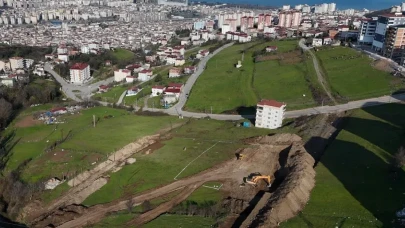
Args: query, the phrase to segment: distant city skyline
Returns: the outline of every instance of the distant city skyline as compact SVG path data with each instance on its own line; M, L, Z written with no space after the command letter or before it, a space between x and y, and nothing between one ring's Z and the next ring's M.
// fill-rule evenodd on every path
M384 9L388 8L393 5L401 5L402 1L400 0L371 0L366 2L357 0L277 0L273 1L263 0L249 0L251 1L243 0L201 0L199 1L211 2L236 3L234 4L253 4L273 6L280 7L283 5L290 5L292 6L300 4L305 4L312 5L326 3L331 3L333 2L337 4L337 8L340 10L352 8L355 9L361 9L365 8L371 10L375 10ZM191 0L193 1L197 1L199 0Z

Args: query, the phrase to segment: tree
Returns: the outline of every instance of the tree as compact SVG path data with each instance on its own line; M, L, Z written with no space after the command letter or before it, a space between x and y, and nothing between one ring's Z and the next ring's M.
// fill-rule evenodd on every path
M152 204L149 202L151 201L145 200L142 204L141 206L144 213L145 212L150 211L152 208Z
M392 165L397 168L402 168L405 164L405 149L402 145L394 155L393 158Z
M12 114L13 109L12 104L8 102L8 101L3 98L1 98L0 101L0 127L3 128L6 126L8 121Z
M161 82L163 79L161 74L157 74L157 75L154 80L156 82Z
M128 210L129 213L133 213L132 212L134 205L134 201L132 198L126 202L126 206Z

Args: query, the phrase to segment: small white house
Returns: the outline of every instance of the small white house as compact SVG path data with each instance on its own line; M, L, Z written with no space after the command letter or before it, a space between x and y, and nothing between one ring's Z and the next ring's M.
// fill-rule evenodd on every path
M127 83L131 83L135 81L136 79L136 77L134 76L128 76L125 78Z
M138 80L141 81L147 81L151 79L149 78L151 78L153 74L152 70L142 70L142 71L138 73Z
M126 79L126 77L131 76L131 71L126 69L121 69L114 71L114 81L116 82L120 82Z
M134 96L138 94L138 93L142 90L137 87L133 87L129 89L128 88L126 96Z
M312 46L317 47L322 46L323 43L322 38L313 38L312 45Z
M155 97L160 95L163 94L165 87L163 86L157 85L152 87L152 92L151 97Z
M175 77L179 77L181 74L181 69L177 68L171 68L169 71L169 78Z
M69 62L69 55L65 54L58 54L58 59L64 62Z

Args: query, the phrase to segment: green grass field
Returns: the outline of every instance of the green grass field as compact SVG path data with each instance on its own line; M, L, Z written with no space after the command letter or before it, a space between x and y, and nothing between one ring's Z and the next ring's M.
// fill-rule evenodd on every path
M113 55L119 60L128 60L133 58L134 57L134 53L131 51L124 49L118 48L114 50Z
M226 111L234 110L240 107L250 107L255 106L260 99L275 99L293 101L299 105L303 102L308 103L313 103L312 98L303 74L305 64L299 64L293 67L276 64L279 61L267 61L254 64L253 55L254 52L263 50L266 46L273 45L278 46L278 53L286 52L294 50L297 46L297 40L291 41L279 41L263 43L255 42L246 44L234 45L222 51L208 61L206 70L199 78L191 91L189 100L186 105L187 110L198 111L211 110L211 106L214 113L222 113ZM247 49L244 55L244 60L240 69L236 69L234 65L242 58L241 50ZM306 97L302 98L305 93Z
M105 160L106 155L143 136L152 134L162 128L170 126L170 122L173 124L182 120L172 117L149 117L132 115L125 111L121 110L103 107L97 107L81 111L80 114L71 115L67 114L58 118L65 123L54 125L46 125L42 123L33 126L17 128L14 123L7 130L6 134L14 131L15 135L11 144L16 143L11 149L11 155L7 164L6 171L14 170L23 162L28 159L33 159L24 169L22 175L23 179L27 181L36 181L41 179L55 176L60 177L65 173L83 170L89 167L92 162ZM64 142L56 147L53 151L49 152L44 151L49 145L67 135L71 131L71 136ZM94 114L99 120L95 128L92 125L92 118ZM26 116L34 110L38 111L40 107L35 107L24 112ZM15 124L24 117L22 116L16 119ZM114 116L112 118L104 119L108 115Z
M134 156L137 160L136 164L125 166L122 170L111 174L109 182L104 186L86 199L83 203L88 206L103 203L109 202L126 194L134 194L172 182L176 176L179 179L195 174L213 166L225 160L233 158L235 149L245 146L240 140L248 137L268 134L275 131L262 129L248 128L241 128L235 127L232 123L212 120L189 120L192 121L173 132L173 138L169 140L161 142L162 146L149 154L137 154ZM186 165L198 156L205 151L206 152L181 173L180 172ZM291 129L287 128L280 131L291 131ZM228 142L219 142L217 141L230 141Z
M305 78L308 73L307 66L304 62L293 64L284 64L276 60L271 61L265 61L256 64L256 71L253 84L256 92L258 95L259 99L267 99L269 98L285 102L289 109L298 109L317 105L313 100L312 95L307 82Z
M399 170L396 174L391 172L389 163L392 156L404 142L405 106L397 104L391 104L382 106L367 108L363 110L356 110L352 116L347 118L345 126L336 139L328 148L317 167L316 186L312 192L310 201L303 211L295 218L285 223L281 227L375 227L400 227L391 222L395 220L395 212L403 208L405 199L404 191L405 187L405 174L403 169Z
M390 94L398 89L403 88L403 84L388 73L376 69L371 66L372 60L367 56L347 47L332 47L319 50L316 54L323 68L332 91L336 97L342 97L343 100L356 100Z

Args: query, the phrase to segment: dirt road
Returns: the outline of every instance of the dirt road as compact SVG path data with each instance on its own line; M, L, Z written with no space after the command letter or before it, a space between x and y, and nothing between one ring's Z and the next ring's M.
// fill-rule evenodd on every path
M130 225L134 227L140 227L141 225L146 223L156 218L160 215L168 211L188 198L197 188L201 186L204 182L200 182L195 184L194 185L185 187L183 191L181 192L175 197L170 201L162 204L160 205L156 208L141 215L128 223L128 225Z

